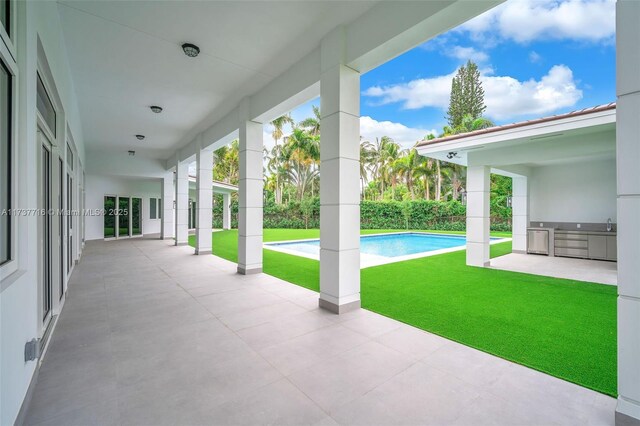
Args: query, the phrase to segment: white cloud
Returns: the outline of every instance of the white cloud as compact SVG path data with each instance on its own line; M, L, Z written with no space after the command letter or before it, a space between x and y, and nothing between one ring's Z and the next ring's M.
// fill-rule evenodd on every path
M458 59L464 62L470 60L479 63L486 62L489 58L487 54L472 47L466 47L455 45L457 46L448 47L443 50L443 53L450 57Z
M388 136L405 148L412 147L417 141L421 140L427 135L431 133L436 134L435 129L411 128L399 123L388 121L378 121L368 116L362 116L360 119L360 131L362 138L371 142L375 143L376 138L380 138L383 136Z
M387 104L391 103L402 102L404 109L416 109L424 107L432 107L447 108L449 101L452 80L456 72L447 75L421 79L413 80L407 83L381 87L379 86L373 86L364 91L363 94L368 97L377 98L380 104Z
M542 56L536 52L534 51L530 51L528 57L529 55L529 61L532 63L538 63L542 61Z
M572 106L582 98L582 91L578 89L571 69L564 65L556 65L551 68L548 73L537 80L533 79L521 81L509 76L497 76L482 74L481 79L485 92L486 116L496 120L505 120L526 115L538 116L552 112L562 108ZM377 98L381 104L395 103L401 103L404 109L417 109L425 107L435 107L445 110L448 106L451 83L454 73L448 75L416 80L396 85L381 87L372 87L364 92L365 96Z
M475 40L491 40L497 38L510 39L520 43L524 43L540 39L566 39L588 41L613 41L615 33L615 0L568 0L564 1L550 0L520 0L516 1L508 1L462 25L459 30L470 32Z

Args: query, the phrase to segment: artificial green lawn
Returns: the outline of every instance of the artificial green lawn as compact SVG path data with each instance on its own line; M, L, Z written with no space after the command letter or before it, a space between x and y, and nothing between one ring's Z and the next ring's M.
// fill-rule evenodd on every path
M465 266L465 251L450 253L373 267L361 270L361 300L364 308L501 357L616 397L616 287L484 268ZM265 273L313 290L319 291L319 261L268 250L264 250L263 268ZM237 263L237 230L213 232L213 251L215 255ZM319 237L319 230L264 229L265 242ZM491 245L491 258L511 252L511 242ZM362 230L363 234L394 231ZM503 233L491 234L497 236L509 236ZM188 241L193 245L193 236Z

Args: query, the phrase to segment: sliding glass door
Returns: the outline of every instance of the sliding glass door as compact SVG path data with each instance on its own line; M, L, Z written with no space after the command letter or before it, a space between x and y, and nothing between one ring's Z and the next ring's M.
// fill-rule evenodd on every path
M131 235L134 236L142 235L142 199L135 197L131 199Z
M118 237L123 237L130 236L130 197L118 197L118 207L117 211L118 219Z
M41 236L40 245L41 271L41 317L45 329L51 319L52 303L53 298L52 291L52 284L53 279L52 275L51 258L52 250L51 246L52 242L51 234L52 222L52 218L50 212L52 208L51 195L51 158L50 143L42 133L39 133L41 140L40 169L39 208L45 213L40 215Z
M104 195L104 239L119 238L125 238L135 236L141 236L143 233L142 224L143 226L143 200L139 197L134 197L111 195Z
M116 196L108 196L104 196L104 239L116 237Z

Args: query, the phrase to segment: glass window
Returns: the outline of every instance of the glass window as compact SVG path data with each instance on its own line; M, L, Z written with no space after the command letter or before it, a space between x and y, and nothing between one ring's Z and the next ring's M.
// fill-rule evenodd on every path
M150 219L156 219L157 217L157 202L156 198L150 198Z
M163 208L162 203L162 199L158 199L158 218L161 219L162 217L162 212Z
M11 152L12 131L11 127L12 107L12 77L9 71L0 60L0 265L11 259L11 217L8 210L11 209L12 164L11 159Z
M74 164L74 158L73 153L69 144L67 144L67 163L70 169L73 170Z
M55 137L56 133L56 113L52 102L47 92L39 74L38 73L37 80L37 109L40 113L43 119Z
M0 20L7 34L10 36L10 24L11 26L10 17L10 0L0 0Z

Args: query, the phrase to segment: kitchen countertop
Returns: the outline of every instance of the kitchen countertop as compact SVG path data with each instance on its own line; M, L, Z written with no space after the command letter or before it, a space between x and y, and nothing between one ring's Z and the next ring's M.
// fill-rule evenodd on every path
M616 231L599 231L577 230L569 230L555 229L555 233L576 234L602 235L614 236L618 236Z

